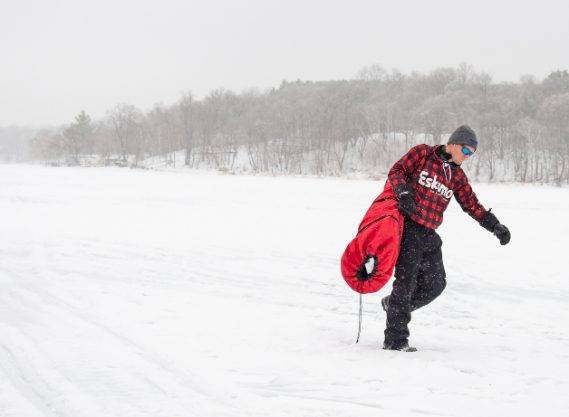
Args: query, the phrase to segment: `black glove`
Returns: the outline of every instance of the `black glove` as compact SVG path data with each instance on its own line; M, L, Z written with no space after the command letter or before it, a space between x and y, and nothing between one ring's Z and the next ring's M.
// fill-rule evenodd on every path
M410 216L416 212L417 208L414 199L414 195L412 187L408 183L400 186L395 189L395 193L398 199L398 208L401 213L405 216Z
M501 245L505 245L510 241L511 235L509 230L506 226L502 224L498 224L494 229L494 233L498 238L501 244Z
M489 211L482 217L479 223L483 227L488 230L492 233L497 236L501 244L501 245L505 245L510 241L511 235L507 227L500 223L494 214Z

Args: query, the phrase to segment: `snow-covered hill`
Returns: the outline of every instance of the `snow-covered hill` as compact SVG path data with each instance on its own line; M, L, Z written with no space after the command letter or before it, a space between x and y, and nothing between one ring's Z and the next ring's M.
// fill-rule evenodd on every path
M569 408L569 285L565 254L569 241L569 189L512 185L474 186L480 198L512 232L512 244L503 247L453 203L440 230L448 278L447 290L437 301L413 315L411 343L421 350L416 353L385 352L380 349L385 318L378 301L389 289L366 297L362 342L354 344L357 327L357 298L339 276L339 258L367 207L383 186L383 182L341 180L227 176L181 172L0 166L0 417L56 417L319 416L565 416Z

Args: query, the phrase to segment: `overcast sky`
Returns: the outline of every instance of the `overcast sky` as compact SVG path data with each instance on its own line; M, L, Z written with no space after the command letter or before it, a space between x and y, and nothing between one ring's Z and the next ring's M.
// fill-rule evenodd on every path
M0 125L35 125L68 123L83 108L94 118L102 117L116 103L127 102L147 111L156 102L171 104L185 91L191 91L200 98L212 89L222 87L238 92L245 88L278 86L281 80L322 80L351 78L362 66L379 63L388 69L428 71L441 66L457 66L462 62L471 63L476 70L489 72L496 81L518 81L521 75L532 74L541 79L554 69L569 69L569 1L536 1L388 0L315 1L305 0L122 0L2 0L0 12Z

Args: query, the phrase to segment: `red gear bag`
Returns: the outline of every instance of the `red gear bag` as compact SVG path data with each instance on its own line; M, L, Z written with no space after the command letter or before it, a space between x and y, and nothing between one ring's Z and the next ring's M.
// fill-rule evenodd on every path
M358 228L357 235L347 246L341 259L341 272L347 284L355 291L362 294L375 292L379 290L388 282L392 275L399 254L401 237L403 231L404 219L397 208L397 200L394 194L389 181L386 182L383 192L376 198L366 213ZM374 258L374 266L370 274L366 273L365 264L370 258Z

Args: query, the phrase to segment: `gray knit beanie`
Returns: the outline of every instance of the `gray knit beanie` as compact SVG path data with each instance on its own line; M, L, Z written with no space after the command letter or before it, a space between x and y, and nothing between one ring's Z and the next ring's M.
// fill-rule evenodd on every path
M455 130L451 135L447 143L450 144L455 144L468 145L477 148L478 144L478 141L475 133L470 127L466 125L462 125Z

